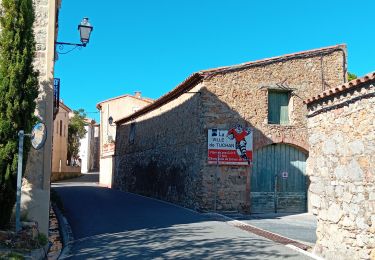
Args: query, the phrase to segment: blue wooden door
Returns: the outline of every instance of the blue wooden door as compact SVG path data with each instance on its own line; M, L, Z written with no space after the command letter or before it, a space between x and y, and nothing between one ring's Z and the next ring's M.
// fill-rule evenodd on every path
M253 161L253 166L251 178L251 213L280 212L292 213L293 212L307 212L307 187L306 166L307 155L293 146L282 144L274 144L261 148L254 152Z

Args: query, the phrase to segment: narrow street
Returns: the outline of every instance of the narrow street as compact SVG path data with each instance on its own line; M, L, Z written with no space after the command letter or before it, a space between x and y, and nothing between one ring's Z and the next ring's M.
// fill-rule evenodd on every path
M133 194L99 187L95 183L96 174L87 174L80 178L52 184L53 188L57 191L63 201L65 209L65 215L72 229L75 241L66 259L204 259L310 259L296 251L266 239L238 229L223 222L213 221L209 217L190 210L167 203Z

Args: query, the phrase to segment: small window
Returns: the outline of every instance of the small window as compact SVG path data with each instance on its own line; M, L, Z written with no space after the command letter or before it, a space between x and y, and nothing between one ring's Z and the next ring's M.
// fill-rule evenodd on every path
M134 143L135 137L135 123L131 123L130 128L129 139L129 143L132 144Z
M62 120L60 120L60 136L62 136Z
M278 124L285 125L289 124L289 106L290 92L280 91L270 90L268 93L268 123L271 124Z
M64 124L64 138L66 134L66 126Z

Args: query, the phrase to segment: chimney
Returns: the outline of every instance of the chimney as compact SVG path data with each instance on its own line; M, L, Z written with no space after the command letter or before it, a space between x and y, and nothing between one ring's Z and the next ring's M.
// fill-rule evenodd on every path
M141 91L135 91L134 94L135 97L137 98L141 98Z

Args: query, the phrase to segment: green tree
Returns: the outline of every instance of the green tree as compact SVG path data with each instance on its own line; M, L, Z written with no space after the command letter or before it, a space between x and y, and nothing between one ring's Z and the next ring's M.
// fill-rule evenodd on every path
M70 120L68 127L68 147L67 156L69 165L71 165L71 159L78 159L79 148L80 144L80 139L82 139L85 135L87 131L86 132L85 126L88 124L85 122L86 114L83 109L78 109L80 110L74 110L74 115Z
M0 18L0 25L1 29L0 36L0 227L7 226L10 220L12 209L15 203L16 191L16 185L18 141L18 131L23 130L29 133L35 121L34 113L36 105L35 101L38 95L38 75L33 66L33 60L35 52L35 44L33 28L34 18L34 9L32 0L2 0L2 15ZM26 161L28 152L30 148L30 142L26 140L24 150L24 166Z
M355 73L348 72L348 81L350 81L357 78L357 75L353 74Z

